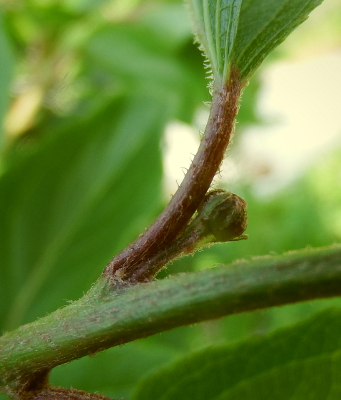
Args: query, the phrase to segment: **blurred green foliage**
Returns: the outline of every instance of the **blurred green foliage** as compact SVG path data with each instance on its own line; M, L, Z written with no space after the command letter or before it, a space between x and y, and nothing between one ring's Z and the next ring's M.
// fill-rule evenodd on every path
M0 13L0 48L1 54L0 79L0 86L2 89L0 95L0 121L3 121L5 117L9 101L10 84L14 65L10 43L6 34L4 27L4 19L2 13ZM0 133L0 148L2 144L2 136Z
M142 383L133 397L134 400L151 399L171 400L175 398L181 400L194 399L198 400L267 399L295 400L308 399L315 400L340 398L339 374L334 371L340 371L340 326L341 309L330 309L322 312L307 321L298 324L293 328L282 329L270 335L243 342L233 348L229 346L213 346L188 357L156 373ZM327 325L330 329L326 330Z
M96 1L92 0L24 0L6 3L0 21L0 119L4 122L1 134L0 193L0 324L3 331L33 320L81 296L101 272L111 257L148 226L165 204L162 194L162 135L167 124L176 118L190 124L198 107L209 98L201 54L194 44L187 12L181 1L141 0ZM247 185L237 188L249 203L249 240L216 246L175 262L159 275L159 279L170 273L193 271L242 258L332 243L341 239L339 175L341 168L340 157L336 155L295 184L265 201L254 195ZM328 300L235 316L190 327L176 329L58 367L52 373L52 383L101 393L116 398L128 396L145 375L177 358L213 343L229 343L294 322L322 307L340 301ZM245 91L239 116L238 135L245 125L258 122L255 111L256 98L260 84L257 75Z

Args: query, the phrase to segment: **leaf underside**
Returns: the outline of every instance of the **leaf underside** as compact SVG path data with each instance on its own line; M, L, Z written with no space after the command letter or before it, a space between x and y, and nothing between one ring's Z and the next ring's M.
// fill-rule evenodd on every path
M267 55L279 45L291 32L307 18L312 10L321 4L322 0L235 0L221 0L217 1L201 0L189 0L192 11L195 31L199 42L208 59L216 85L220 85L228 80L231 68L236 68L242 80L247 81L259 66Z

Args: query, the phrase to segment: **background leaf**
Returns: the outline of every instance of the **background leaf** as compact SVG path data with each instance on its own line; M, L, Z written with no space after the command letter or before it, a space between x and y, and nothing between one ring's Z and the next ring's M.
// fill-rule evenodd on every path
M6 329L35 318L63 304L65 299L71 299L81 295L97 277L111 257L126 244L141 223L146 224L148 216L158 205L161 173L159 141L164 122L167 117L167 109L161 103L157 104L150 98L142 95L125 99L121 98L115 99L94 115L79 122L73 122L52 135L53 139L43 144L18 164L10 168L0 181L0 206L2 211L0 226L2 268L1 273L1 315L7 314Z
M4 119L9 103L9 93L10 85L13 73L12 72L14 65L14 61L11 47L8 39L6 33L4 23L3 13L0 10L0 85L1 89L0 96L0 149L3 143L3 129Z
M137 92L149 93L154 96L156 101L167 101L172 110L172 117L187 121L192 117L198 103L209 97L204 85L197 85L203 78L203 71L188 61L193 58L200 62L198 55L193 52L193 48L187 48L188 40L192 39L189 31L183 30L182 35L175 34L166 27L166 31L162 33L152 21L157 20L159 24L166 20L165 15L158 15L153 15L148 19L132 26L124 25L113 25L105 26L95 32L83 48L87 70L91 73L95 69L97 77L101 74L106 86L105 90L121 90L129 92ZM180 25L186 22L186 16L179 12L178 8L167 8L163 11L180 20Z
M326 310L310 319L291 328L282 329L268 336L255 338L241 343L235 346L209 348L158 372L143 381L133 398L134 400L153 399L164 400L177 398L198 400L205 399L219 400L246 399L265 399L270 398L275 400L290 399L338 399L341 393L340 378L341 356L340 340L341 326L341 311L337 308Z

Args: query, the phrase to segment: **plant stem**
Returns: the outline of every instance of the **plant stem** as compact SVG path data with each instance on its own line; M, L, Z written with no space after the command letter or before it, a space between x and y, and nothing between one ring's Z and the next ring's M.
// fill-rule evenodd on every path
M149 258L139 270L135 272L135 277L138 281L141 276L146 279L151 278L164 266L171 261L179 257L191 254L203 247L219 242L233 241L246 239L248 235L242 235L247 226L246 202L241 198L235 194L221 189L215 189L207 193L204 198L197 211L196 216L192 218L180 236L174 240L170 246L159 250L154 257Z
M161 251L171 246L176 238L183 232L192 216L202 201L222 161L233 132L235 118L238 110L238 103L242 86L237 71L232 71L229 82L213 94L211 110L210 115L203 138L197 153L180 186L168 205L151 226L131 244L112 259L105 269L104 274L130 283L147 281L151 279L150 271L145 270L146 262L157 255Z
M193 273L184 274L166 279L121 289L113 290L106 277L101 277L92 289L81 299L47 316L7 334L0 338L0 383L12 397L29 386L36 375L40 377L57 365L121 344L180 326L233 314L286 304L341 295L341 245L335 247L294 252L280 256L259 258L249 261L239 261L228 267L224 266Z

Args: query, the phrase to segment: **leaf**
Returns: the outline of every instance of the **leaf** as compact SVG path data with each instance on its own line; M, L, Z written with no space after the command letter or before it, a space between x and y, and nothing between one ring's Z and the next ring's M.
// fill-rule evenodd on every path
M153 37L148 38L154 42L159 42L158 52L163 52L165 56L169 56L171 54L176 55L179 50L182 46L190 41L192 42L192 32L188 12L181 2L173 2L162 4L159 2L158 6L146 13L142 14L137 26L144 27L149 32L153 34Z
M318 400L324 399L333 400L339 399L341 394L340 376L341 372L341 308L332 308L316 314L311 318L292 327L279 330L269 335L244 341L235 346L227 346L213 347L202 351L157 372L147 378L141 383L133 397L134 400L154 399L163 400L173 399L214 400L265 399L280 400L299 400L303 399Z
M192 6L193 14L193 18L197 35L197 40L202 44L202 48L209 60L211 65L214 79L220 84L221 81L225 81L229 75L231 63L231 55L233 48L238 26L238 22L242 0L219 0L215 1L205 0L190 0Z
M238 31L235 42L233 52L233 63L237 68L242 78L247 79L252 75L267 55L282 42L293 30L307 19L309 15L324 0L259 0L256 2L252 0L243 0L243 4L240 13Z
M236 68L242 80L247 81L268 54L276 47L299 25L307 18L310 12L320 4L323 0L237 0L220 0L216 1L204 0L189 0L192 7L193 15L198 41L201 43L211 65L214 79L217 85L227 81L232 67Z
M112 398L130 398L131 391L140 377L160 366L179 356L180 352L164 344L162 345L157 344L153 338L146 339L132 342L124 346L117 346L99 354L94 357L84 357L71 363L65 364L53 369L51 376L51 383L58 386L79 388L88 392L98 392L106 395Z
M162 101L167 101L172 110L173 118L181 118L185 115L186 121L191 121L194 112L205 97L206 89L200 64L189 65L190 60L186 59L181 52L185 41L186 32L180 38L169 30L167 20L167 15L160 14L156 18L160 18L159 25L166 25L165 32L157 31L157 26L150 27L154 19L141 21L132 25L121 25L105 26L96 32L84 47L84 54L87 68L95 71L95 79L104 81L106 85L105 91L109 84L113 90L121 89L130 93L137 91L151 94ZM192 35L187 35L187 42L192 41ZM180 25L184 25L187 21L182 21ZM191 53L189 58L194 58Z
M4 25L3 16L1 12L0 13L0 72L0 85L1 89L0 96L0 148L3 141L3 126L5 114L7 110L9 103L9 89L11 81L12 76L13 62L13 58L12 53L9 42L6 36Z
M98 276L112 256L146 226L160 201L161 161L159 142L163 127L168 117L167 107L148 96L138 95L113 100L95 114L50 133L52 139L47 140L23 160L10 167L0 180L0 261L0 319L6 318L5 328L9 329L23 322L29 321L64 304L66 299L74 299L81 296Z

